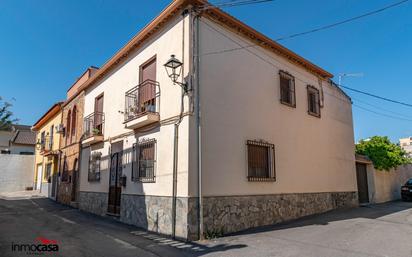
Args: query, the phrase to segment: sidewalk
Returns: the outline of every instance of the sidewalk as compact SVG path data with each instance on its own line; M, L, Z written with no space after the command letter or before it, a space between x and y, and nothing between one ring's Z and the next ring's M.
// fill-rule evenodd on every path
M24 191L10 192L6 192L0 193L0 199L9 200L18 200L36 198L44 198L44 196L40 195L40 194L39 190L34 190L30 191Z

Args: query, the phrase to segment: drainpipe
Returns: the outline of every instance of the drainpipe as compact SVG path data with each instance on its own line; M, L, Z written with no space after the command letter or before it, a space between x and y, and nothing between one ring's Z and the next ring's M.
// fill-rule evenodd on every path
M172 196L172 238L176 238L176 217L177 195L177 189L178 157L178 150L179 130L179 126L182 121L183 117L184 109L184 100L185 92L182 88L181 93L181 100L180 113L179 118L174 125L174 138L173 161L173 173ZM184 42L185 30L185 17L189 11L185 10L182 13L183 20L182 21L182 59L184 63L185 57L185 46ZM184 75L184 64L182 67L182 84L185 80Z
M198 182L198 238L203 239L204 232L203 231L203 209L202 186L202 161L201 130L201 114L200 107L201 109L200 96L200 84L199 75L200 73L199 68L200 64L199 49L199 32L200 34L199 25L200 14L195 13L195 15L193 18L194 28L195 26L194 33L193 43L194 49L194 60L195 68L194 66L195 88L195 113L196 127L197 155L197 160Z

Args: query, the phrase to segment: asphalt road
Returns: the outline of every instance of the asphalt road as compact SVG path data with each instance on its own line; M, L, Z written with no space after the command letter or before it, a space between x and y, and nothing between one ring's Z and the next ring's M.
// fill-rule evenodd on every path
M261 256L311 256L322 257L339 256L412 256L412 203L395 202L347 210L340 210L306 218L285 224L265 227L248 231L214 240L195 243L187 243L175 241L153 234L147 233L132 226L125 225L110 218L105 218L82 212L78 210L60 205L48 199L0 200L0 257L13 256L30 256L24 251L20 252L16 250L20 244L37 245L45 239L56 241L51 243L59 246L58 252L45 252L44 255L65 256L126 256ZM14 244L15 251L11 251Z

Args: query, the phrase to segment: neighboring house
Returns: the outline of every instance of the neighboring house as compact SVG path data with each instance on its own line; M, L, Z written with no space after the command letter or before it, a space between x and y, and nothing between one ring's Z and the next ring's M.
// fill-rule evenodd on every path
M60 152L60 133L62 132L61 119L61 107L64 102L58 102L51 107L32 127L32 130L36 132L36 142L35 165L34 189L39 190L42 195L55 199L56 197L58 177L58 172Z
M409 157L412 157L412 137L407 137L409 138L403 138L399 139L399 142L402 149L407 153Z
M203 233L227 233L288 220L337 208L358 205L351 100L347 95L331 82L332 74L313 64L217 8L208 8L204 0L176 0L140 32L88 80L80 88L85 91L84 121L80 175L79 209L103 215L107 214L117 216L120 221L142 227L149 230L182 238L197 239ZM178 69L165 70L165 63Z
M57 198L59 202L77 207L79 185L78 178L79 155L81 146L80 142L83 132L83 117L84 95L84 91L79 90L80 86L92 76L96 72L98 68L90 67L83 73L67 91L67 99L62 106L62 124L65 132L61 134L60 141L61 158L60 167L61 174L60 179Z
M0 154L14 154L33 155L35 151L35 133L31 131L31 127L24 125L12 124L10 131L0 131Z
M27 190L33 188L33 171L35 147L36 139L35 141L36 134L31 131L31 127L29 126L13 124L9 131L0 131L0 192L10 192Z

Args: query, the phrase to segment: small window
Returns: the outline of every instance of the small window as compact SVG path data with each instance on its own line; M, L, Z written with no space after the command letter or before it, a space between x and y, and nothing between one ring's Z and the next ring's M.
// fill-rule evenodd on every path
M311 115L318 117L320 117L320 97L319 90L316 88L312 86L308 85L307 87L308 101L308 113Z
M295 86L295 84L294 77L286 72L282 71L279 72L280 80L280 99L281 103L287 105L291 107L296 107Z
M95 152L90 156L89 163L88 177L88 181L100 181L100 175L101 157L101 153L99 152Z
M253 141L249 140L247 141L248 175L248 181L275 181L275 156L274 145L268 143L257 141Z
M133 145L133 151L132 174L132 181L151 182L155 182L156 153L156 141L155 139L143 142Z
M72 114L71 129L71 137L74 137L75 137L76 133L77 119L77 109L75 105L73 109L71 116ZM73 139L71 138L71 142Z

